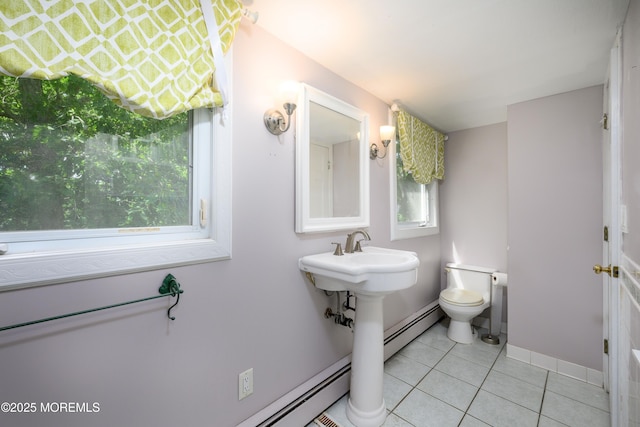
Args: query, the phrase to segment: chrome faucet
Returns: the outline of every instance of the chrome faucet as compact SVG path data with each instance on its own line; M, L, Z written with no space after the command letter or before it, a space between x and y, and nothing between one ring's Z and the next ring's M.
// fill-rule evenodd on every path
M347 238L344 251L346 253L352 253L355 251L361 251L359 241L355 246L354 250L354 242L356 234L360 234L366 239L364 240L370 241L371 239L369 235L366 231L360 229L348 234L347 233Z

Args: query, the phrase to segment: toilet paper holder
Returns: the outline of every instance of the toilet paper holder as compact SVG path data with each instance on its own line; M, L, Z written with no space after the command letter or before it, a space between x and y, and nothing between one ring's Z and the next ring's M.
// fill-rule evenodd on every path
M490 291L489 319L489 333L481 336L482 341L489 344L493 345L497 345L500 343L499 336L492 335L492 324L493 296L494 286L503 286L507 284L506 274L502 273L493 273L491 278L492 284Z
M493 286L492 286L489 293L490 294L489 315L489 333L481 335L481 340L486 343L493 345L498 345L500 342L499 336L496 336L491 333L492 329L492 323L493 295Z

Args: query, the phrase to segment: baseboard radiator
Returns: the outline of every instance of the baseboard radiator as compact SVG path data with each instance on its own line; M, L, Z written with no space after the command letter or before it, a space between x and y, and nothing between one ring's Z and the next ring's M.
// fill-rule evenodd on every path
M351 364L349 355L340 360L328 368L251 417L241 423L236 427L299 427L307 424L349 391ZM394 354L421 334L440 319L444 315L436 301L401 322L385 331L384 350L385 360Z

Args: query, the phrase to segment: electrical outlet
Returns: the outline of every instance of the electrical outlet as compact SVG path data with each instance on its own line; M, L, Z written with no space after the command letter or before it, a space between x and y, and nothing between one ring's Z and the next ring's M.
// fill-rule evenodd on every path
M239 374L239 382L238 386L239 394L239 401L245 398L253 393L253 368L251 368Z

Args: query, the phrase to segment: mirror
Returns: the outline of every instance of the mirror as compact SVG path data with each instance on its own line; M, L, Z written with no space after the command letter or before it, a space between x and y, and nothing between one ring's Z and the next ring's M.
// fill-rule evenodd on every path
M368 150L369 115L359 109L315 88L303 84L299 94L296 123L296 232L301 233L350 229L369 226L369 177Z

